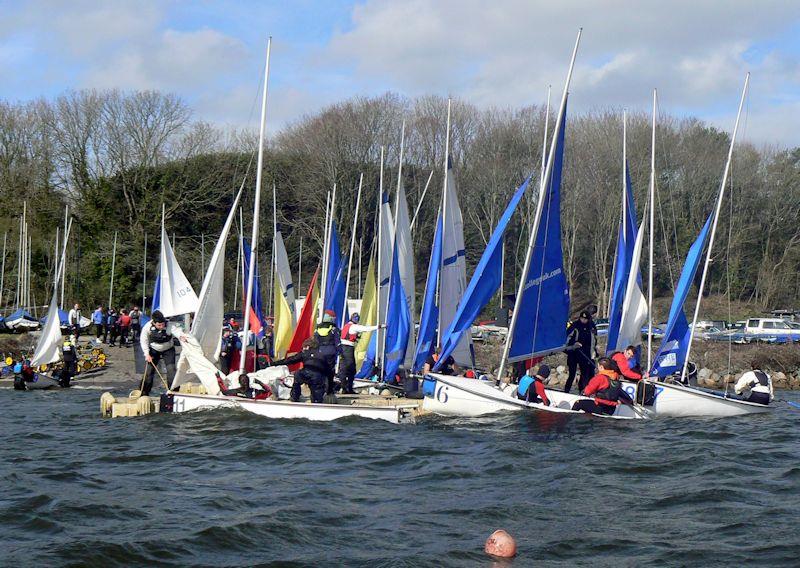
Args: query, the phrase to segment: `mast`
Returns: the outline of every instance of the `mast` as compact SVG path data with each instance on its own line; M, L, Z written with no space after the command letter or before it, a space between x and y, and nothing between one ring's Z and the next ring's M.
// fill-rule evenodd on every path
M251 242L251 253L246 290L245 307L243 318L243 343L239 369L240 375L244 373L245 369L246 356L249 340L249 326L255 270L255 264L257 256L259 219L263 162L266 115L271 43L271 36L268 40L267 47L261 110L261 120L260 124L255 193Z
M653 89L653 98L652 126L651 141L651 161L649 219L649 262L648 285L648 331L647 354L647 370L651 369L652 361L653 307L654 256L654 219L655 197L655 148L657 101L657 90Z
M330 264L329 259L331 247L331 237L333 222L334 206L337 186L334 182L332 193L329 193L329 202L326 208L326 216L325 235L323 245L323 279L321 287L322 291L319 312L319 321L321 321L325 310L324 308L328 292L327 288L328 276L330 269Z
M3 244L2 263L2 269L0 269L0 310L4 305L3 301L4 299L4 283L5 271L6 257L7 243L8 231L5 231L4 236Z
M66 260L66 255L68 235L69 211L69 205L65 205L64 234L64 265L62 270L60 288L60 306L64 307L64 293L66 277L66 269L67 265Z
M300 238L299 253L298 268L297 285L298 295L301 288L302 260L303 246L303 239L302 234Z
M701 302L711 258L715 235L730 169L734 147L740 121L741 115L749 84L750 74L748 71L745 79L737 114L726 163L715 209L714 214L705 261L692 322L686 356L681 373L681 381L685 380L693 340Z
M112 261L110 281L110 286L108 307L111 308L112 304L113 296L114 278L115 272L116 250L117 246L117 231L115 231L112 252Z
M377 350L376 357L376 362L381 369L383 365L382 356L383 337L385 334L381 333L381 329L380 325L385 322L385 317L382 321L381 292L381 282L382 278L381 265L381 249L383 229L381 219L381 213L383 201L384 158L385 151L385 147L381 145L380 156L380 167L377 216L378 216L377 266L376 291L376 308L377 306L376 316L378 327L376 339Z
M551 178L557 143L565 110L569 87L582 32L582 27L578 32L564 86L558 115L552 139L546 164L545 174L542 179L534 222L530 235L523 269L516 295L515 304L510 322L497 379L499 381L503 376L507 362L512 339L519 316L518 306L523 294L528 272L530 268L531 261L538 231L547 188L547 181Z
M59 259L59 253L60 229L61 228L57 227L55 242L53 262L53 275L53 282L56 287L58 282L56 275L60 267L58 257Z
M241 264L243 253L243 220L242 209L240 206L239 211L239 228L238 241L237 260L235 280L234 293L233 310L235 311L238 306L238 300L239 278L241 270Z
M272 253L272 258L270 266L269 295L268 313L273 314L273 325L274 321L275 311L272 305L277 305L278 299L273 297L274 279L277 273L277 257L276 250L277 228L277 216L276 193L276 185L273 180L273 197L272 201L273 209L273 230Z
M17 286L15 296L15 310L19 308L20 301L22 265L22 253L23 249L22 242L23 217L21 214L20 219L20 223L18 237L17 271Z
M144 237L143 260L143 269L142 292L142 299L141 308L144 313L145 308L146 300L146 280L147 258L147 235L145 232Z
M395 209L394 214L393 231L394 241L391 248L392 252L390 263L388 291L387 298L387 313L386 318L388 321L388 303L391 296L393 281L392 275L394 270L394 262L399 259L399 254L396 250L397 242L397 227L400 193L400 186L402 182L402 168L404 152L405 120L403 120L401 130L401 135L399 159ZM382 350L384 356L386 348L386 342L388 334L384 332Z
M348 261L347 278L345 286L344 304L342 308L342 320L344 323L344 318L347 311L347 303L353 260L353 256L355 248L357 225L364 176L361 172L358 187L355 212L353 222L351 236L350 249Z
M448 97L446 132L445 144L444 161L443 191L442 202L442 233L443 239L446 232L447 210L447 190L450 143L451 109L451 99ZM436 345L440 347L442 331L441 326L441 314L437 326L437 334ZM438 297L440 302L441 295L440 278L438 283L439 289ZM444 255L442 255L442 262L444 259ZM444 248L444 240L443 245Z

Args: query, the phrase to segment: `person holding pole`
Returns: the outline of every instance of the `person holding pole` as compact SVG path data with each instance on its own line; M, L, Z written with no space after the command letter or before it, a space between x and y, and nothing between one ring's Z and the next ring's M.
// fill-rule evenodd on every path
M150 321L141 332L140 345L146 361L147 365L141 391L142 396L148 396L153 386L153 376L160 361L164 359L167 375L167 385L172 384L176 371L176 353L173 338L181 338L182 334L178 333L175 328L168 329L166 320L161 311L155 310Z

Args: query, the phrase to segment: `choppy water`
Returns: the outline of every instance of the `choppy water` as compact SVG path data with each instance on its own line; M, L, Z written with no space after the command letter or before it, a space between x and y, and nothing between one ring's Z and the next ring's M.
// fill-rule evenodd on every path
M800 413L783 404L771 415L719 420L604 421L588 417L512 414L475 420L426 419L414 427L355 419L326 423L267 420L234 410L113 420L99 418L99 390L19 393L0 389L0 433L0 566L82 565L325 566L491 566L493 561L482 552L484 539L496 528L505 528L517 538L520 553L510 566L583 565L587 566L800 565Z

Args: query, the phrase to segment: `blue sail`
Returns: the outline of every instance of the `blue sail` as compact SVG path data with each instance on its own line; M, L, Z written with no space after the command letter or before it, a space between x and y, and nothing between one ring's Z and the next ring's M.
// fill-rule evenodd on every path
M263 338L265 335L266 321L264 317L261 295L260 284L260 277L258 269L257 258L254 269L254 276L251 303L251 313L249 314L249 330L259 338ZM243 239L243 261L242 265L243 273L243 298L246 297L249 274L251 254L251 250L250 245L247 239ZM248 317L247 313L244 317Z
M709 232L713 215L712 211L699 235L690 248L678 282L672 304L664 337L654 360L653 368L650 372L651 376L665 377L677 371L682 370L689 344L690 330L683 308L698 268Z
M355 378L364 379L370 377L375 366L377 347L377 333L372 333L362 365Z
M387 312L384 363L384 379L390 381L394 378L400 366L404 360L410 334L411 322L410 310L404 288L400 277L397 246L396 241L394 246L388 309Z
M420 322L413 365L413 372L421 372L427 358L432 352L436 337L437 323L439 318L438 307L436 303L437 285L442 255L442 216L440 212L438 219L432 249L425 290L425 294L421 311Z
M331 232L329 236L330 242L328 255L327 272L325 276L325 299L324 310L331 310L336 314L337 326L342 327L344 314L342 309L344 302L346 271L347 263L343 258L341 254L336 224L333 220L331 227Z
M625 167L625 177L626 205L624 218L620 219L619 231L611 295L611 304L609 316L609 329L606 353L609 354L617 350L617 342L622 320L623 307L629 273L631 268L635 243L638 232L636 224L636 213L627 161ZM637 274L639 283L642 277Z
M445 360L451 355L458 345L464 333L469 332L474 321L499 288L502 277L502 246L505 231L519 203L528 187L530 179L530 175L517 189L500 219L474 272L471 280L459 304L453 320L451 324L443 335L441 354L434 370L438 370Z
M569 290L563 268L563 255L561 245L560 190L563 163L566 114L565 107L557 143L551 177L547 184L543 207L530 264L523 288L522 297L516 300L517 318L509 352L509 361L514 362L561 349L565 344L565 331L569 315Z
M160 284L161 280L160 275L160 271L161 267L159 262L159 269L155 279L155 283L152 302L151 313L155 311L160 309L161 299L161 286Z

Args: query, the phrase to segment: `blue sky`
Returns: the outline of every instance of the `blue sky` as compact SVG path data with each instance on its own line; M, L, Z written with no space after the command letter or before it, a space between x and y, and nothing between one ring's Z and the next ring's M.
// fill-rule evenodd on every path
M428 93L457 96L481 106L516 106L543 102L548 83L559 93L576 30L585 29L572 87L571 109L579 112L607 106L647 110L653 86L659 89L662 112L697 116L730 131L745 71L753 72L745 139L760 144L798 146L800 137L800 2L770 0L760 2L735 0L609 1L454 0L253 2L169 1L0 1L0 98L16 102L82 88L156 89L178 93L191 104L197 117L220 125L255 126L253 113L267 35L273 36L270 108L270 131L328 104L355 95L372 95L391 90L410 96Z

